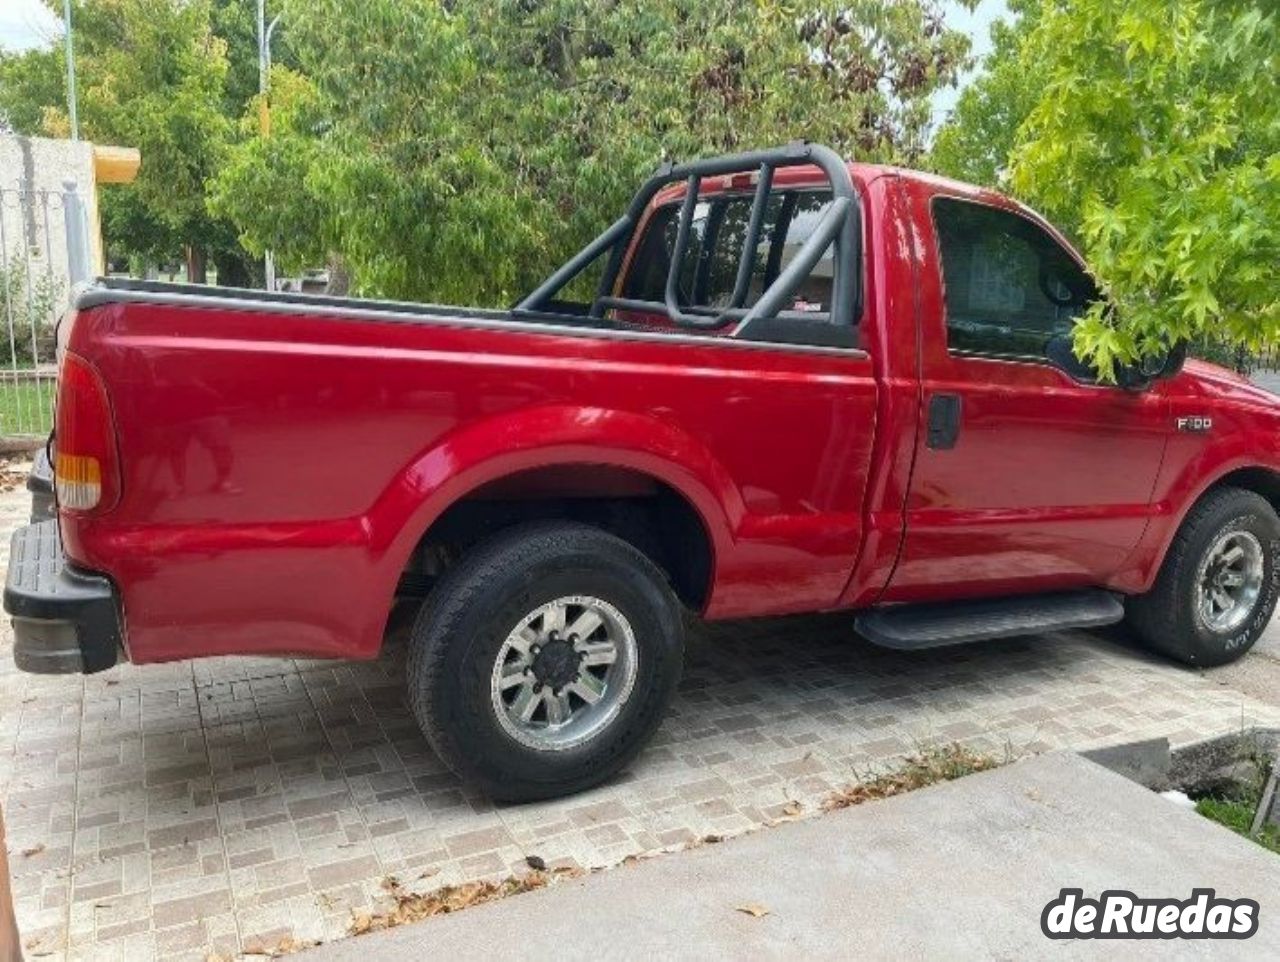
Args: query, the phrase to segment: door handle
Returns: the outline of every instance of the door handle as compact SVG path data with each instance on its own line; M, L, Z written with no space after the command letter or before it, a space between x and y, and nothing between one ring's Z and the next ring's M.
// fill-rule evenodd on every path
M959 394L936 393L931 395L928 410L927 443L928 448L936 450L948 450L953 449L959 436L962 408L962 398Z

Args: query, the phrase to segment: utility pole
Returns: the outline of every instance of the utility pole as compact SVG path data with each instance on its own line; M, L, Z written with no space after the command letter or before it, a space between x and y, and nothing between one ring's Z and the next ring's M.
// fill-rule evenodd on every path
M71 0L64 0L65 41L67 68L67 97L71 136L72 141L79 141L79 136L73 39L72 34L72 13Z
M268 100L270 64L270 44L273 33L280 19L279 14L267 26L265 19L265 0L257 0L260 97L260 134L265 138L270 136L270 118ZM264 258L264 271L267 290L273 291L276 287L274 256L272 250L266 250Z

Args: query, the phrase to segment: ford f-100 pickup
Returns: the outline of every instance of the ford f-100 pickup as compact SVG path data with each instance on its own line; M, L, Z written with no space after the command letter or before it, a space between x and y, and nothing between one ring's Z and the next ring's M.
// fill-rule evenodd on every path
M1280 577L1280 402L1240 377L1172 350L1104 382L1072 352L1072 324L1101 294L1070 244L1035 213L997 193L906 170L847 162L823 146L797 145L659 168L618 221L514 308L501 311L109 280L83 289L62 324L53 465L57 515L16 532L5 596L18 666L33 672L97 672L125 658L137 664L233 653L376 658L394 607L415 606L407 663L408 700L427 738L445 762L499 799L532 799L585 789L623 768L657 727L679 679L686 617L717 619L848 609L851 633L904 650L1127 620L1140 643L1194 666L1218 666L1247 652L1272 616Z

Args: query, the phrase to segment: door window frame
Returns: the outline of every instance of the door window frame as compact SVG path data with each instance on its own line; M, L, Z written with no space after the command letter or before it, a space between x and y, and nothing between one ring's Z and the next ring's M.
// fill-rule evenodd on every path
M1067 371L1045 354L1022 354L1011 352L985 351L953 347L950 336L950 317L946 295L946 276L941 233L939 229L936 207L939 201L967 204L974 207L981 207L1015 217L1038 230L1056 245L1081 271L1092 279L1087 265L1074 248L1052 225L1016 207L1008 206L973 197L937 191L928 198L928 208L934 248L942 312L942 332L946 354L951 357L970 358L1011 363L1031 364L1052 369L1068 376L1075 382L1090 385L1099 385L1094 378L1084 380L1075 373Z

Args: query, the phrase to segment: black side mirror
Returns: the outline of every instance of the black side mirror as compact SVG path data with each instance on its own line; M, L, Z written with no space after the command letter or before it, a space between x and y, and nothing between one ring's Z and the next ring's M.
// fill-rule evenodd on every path
M1117 383L1129 390L1145 390L1156 380L1171 378L1180 372L1186 360L1186 346L1184 342L1180 343L1160 354L1144 356L1134 364L1117 367Z
M1187 346L1185 341L1176 344L1161 355L1146 358L1142 361L1141 366L1143 373L1153 379L1164 379L1174 377L1182 370L1187 354Z
M1186 342L1181 342L1162 354L1144 357L1134 364L1116 366L1116 384L1127 390L1141 391L1149 388L1153 381L1172 377L1181 371L1186 358ZM1075 379L1087 383L1098 382L1098 373L1093 367L1077 358L1072 347L1072 338L1070 334L1059 334L1050 338L1046 345L1046 355L1049 361Z

